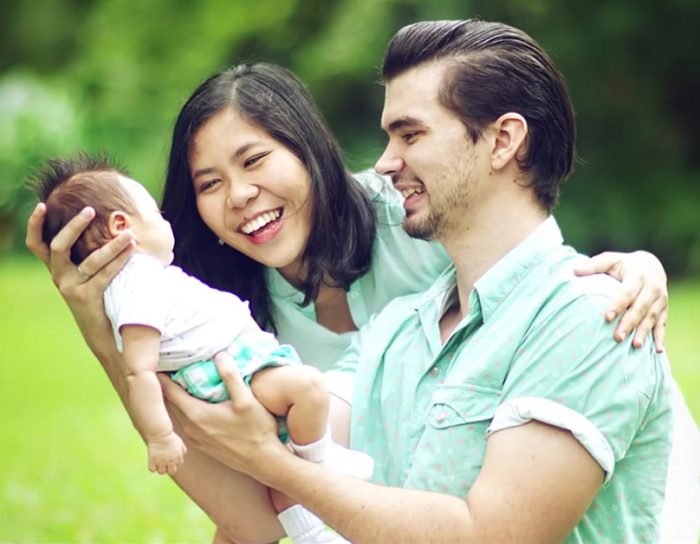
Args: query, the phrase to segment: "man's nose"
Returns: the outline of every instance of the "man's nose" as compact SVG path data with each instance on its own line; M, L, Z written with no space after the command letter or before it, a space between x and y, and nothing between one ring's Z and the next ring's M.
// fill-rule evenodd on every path
M393 150L391 144L388 144L382 155L375 164L375 170L379 175L392 176L400 172L404 165L403 159L399 158Z

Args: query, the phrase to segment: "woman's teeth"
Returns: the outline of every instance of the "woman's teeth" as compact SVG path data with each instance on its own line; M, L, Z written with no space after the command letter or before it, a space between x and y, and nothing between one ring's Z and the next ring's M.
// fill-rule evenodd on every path
M420 187L411 187L413 188L405 189L401 190L401 194L402 194L404 198L407 198L414 194L420 194L424 192L424 188Z
M250 221L242 226L240 230L245 234L250 234L255 231L261 228L280 217L281 213L281 209L277 209L266 213Z

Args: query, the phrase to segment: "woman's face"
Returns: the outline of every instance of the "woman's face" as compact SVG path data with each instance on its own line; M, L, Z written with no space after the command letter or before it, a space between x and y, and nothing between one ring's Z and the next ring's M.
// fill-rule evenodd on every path
M311 229L310 175L307 169L297 157L263 130L246 122L234 111L228 108L218 113L201 126L195 134L189 156L190 172L193 180L198 212L207 226L225 243L264 265L280 269L287 276L295 277L300 272L301 258Z

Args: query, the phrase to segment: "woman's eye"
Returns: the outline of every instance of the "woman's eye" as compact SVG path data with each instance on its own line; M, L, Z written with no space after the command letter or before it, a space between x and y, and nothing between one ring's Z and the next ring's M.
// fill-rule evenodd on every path
M199 190L200 193L204 192L210 189L217 184L220 180L216 179L214 180L207 181L200 185Z
M244 162L244 167L247 168L254 165L260 161L263 158L269 154L267 153L263 153L254 156Z

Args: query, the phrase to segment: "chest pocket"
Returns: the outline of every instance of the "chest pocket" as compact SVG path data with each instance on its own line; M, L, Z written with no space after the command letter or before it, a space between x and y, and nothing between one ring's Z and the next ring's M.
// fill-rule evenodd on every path
M498 407L501 397L500 391L470 384L440 385L433 394L426 416L427 421L418 444L408 487L438 490L458 496L465 497L476 478L482 466L486 447L486 431Z
M438 387L433 395L432 400L427 416L427 424L435 429L447 429L456 426L479 422L490 421L493 417L501 399L501 391L476 385L464 384L457 385L445 385Z

